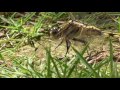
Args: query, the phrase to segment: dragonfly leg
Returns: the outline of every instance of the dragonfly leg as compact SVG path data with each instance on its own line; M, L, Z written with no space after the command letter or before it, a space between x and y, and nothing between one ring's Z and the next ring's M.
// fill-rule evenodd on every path
M62 40L55 49L56 49L62 44L64 40Z
M81 39L75 38L72 39L72 40L80 42L86 44L86 41Z
M67 38L66 43L67 50L65 56L65 58L67 54L71 45L71 43Z

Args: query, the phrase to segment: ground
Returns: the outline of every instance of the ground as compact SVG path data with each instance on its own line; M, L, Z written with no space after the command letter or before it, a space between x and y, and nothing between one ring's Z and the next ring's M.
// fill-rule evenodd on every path
M84 44L79 42L71 41L71 47L66 57L66 58L64 56L66 52L66 46L65 42L56 49L55 49L58 44L60 43L61 39L54 40L56 39L52 38L47 34L43 36L38 40L34 42L35 47L32 46L28 43L24 45L18 46L20 45L18 42L14 48L13 47L3 48L1 49L0 60L1 69L0 72L0 77L47 77L48 73L49 75L49 67L48 69L49 63L48 65L49 57L49 51L47 54L46 48L50 48L51 54L51 55L55 61L56 59L57 64L62 66L61 68L63 69L64 67L69 68L71 68L73 64L76 59L76 53L73 49L72 47L76 48L79 52L83 52L81 51L84 50L85 46ZM101 29L101 31L110 32L117 32L118 30L117 22L114 21L114 19L118 18L118 16L114 16L109 14L96 12L97 13L90 13L92 14L86 13L78 14L74 13L79 21L89 25L93 25ZM99 62L105 59L110 57L110 41L108 37L104 36L96 37L96 36L87 42L92 41L89 46L89 47L83 56L87 61L89 64L93 64L97 62ZM115 62L116 60L118 65L117 65L119 68L120 54L120 40L119 42L120 37L114 38L116 37L112 37L113 57L113 59ZM81 69L81 71L78 70L79 75L77 75L75 71L72 77L89 77L89 74L85 74L88 76L83 75L88 72L89 72L89 68L88 71L84 71L85 68L81 67L81 63L76 67ZM54 72L53 77L57 77L58 73L56 75L57 70L53 66L56 64L52 63L51 68L51 72ZM33 29L31 25L28 24L23 26L25 30L28 29ZM101 72L105 72L108 76L108 71L104 69L105 70L101 69ZM42 27L42 28L44 32L44 26L46 30L46 28L47 24L49 27L48 23ZM64 63L61 63L66 61L64 60L68 61L67 62L66 66ZM94 77L93 72L94 74L94 70L90 77ZM61 76L62 74L64 78L65 73L61 73ZM0 36L2 36L3 32L0 32ZM40 72L38 76L37 76L36 72ZM104 75L100 77L110 77ZM54 21L55 22L50 22L53 24L57 23ZM60 19L60 20L64 20L64 19L66 16L62 19ZM50 19L47 20L47 21L43 21L45 22L49 21ZM72 69L69 70L67 70L72 72ZM58 20L55 21L59 21L59 19ZM62 70L59 71L62 72ZM69 74L71 73L69 72L68 72ZM25 31L28 32L30 31ZM28 36L23 36L26 37ZM35 69L36 71L33 70ZM46 64L47 62L47 66Z

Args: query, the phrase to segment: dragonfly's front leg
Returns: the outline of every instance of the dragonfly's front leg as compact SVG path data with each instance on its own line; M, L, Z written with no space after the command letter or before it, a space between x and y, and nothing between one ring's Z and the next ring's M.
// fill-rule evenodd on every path
M55 50L63 43L64 39L62 39L62 40L55 49Z

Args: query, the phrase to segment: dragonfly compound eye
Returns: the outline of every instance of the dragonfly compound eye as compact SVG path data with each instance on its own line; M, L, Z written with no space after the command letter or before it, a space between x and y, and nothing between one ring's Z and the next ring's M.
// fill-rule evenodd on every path
M53 35L56 35L58 33L58 29L57 28L53 28L51 31L52 36Z
M55 28L51 29L50 34L53 38L58 38L59 29L54 27Z

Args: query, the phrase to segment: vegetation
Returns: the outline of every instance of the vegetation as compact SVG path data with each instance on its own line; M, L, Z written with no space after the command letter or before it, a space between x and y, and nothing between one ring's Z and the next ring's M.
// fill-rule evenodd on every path
M119 47L120 41L120 12L66 12L1 12L0 15L0 77L3 78L119 78L120 76L119 64L120 58L120 45ZM59 27L59 24L56 22L63 21L67 21L72 19L73 20L78 20L76 21L81 22L86 25L92 25L99 28L102 31L106 33L111 32L107 37L106 34L103 38L101 35L98 39L95 35L95 37L94 41L89 43L85 45L78 42L72 42L71 41L72 45L69 52L67 56L65 56L64 57L66 48L65 43L61 44L56 50L55 48L60 42L60 40L54 40L51 36L50 32L53 27Z

